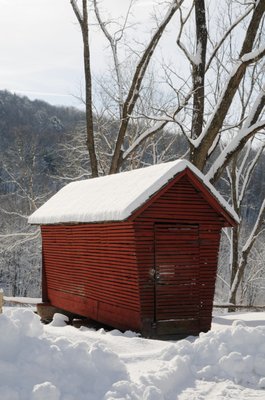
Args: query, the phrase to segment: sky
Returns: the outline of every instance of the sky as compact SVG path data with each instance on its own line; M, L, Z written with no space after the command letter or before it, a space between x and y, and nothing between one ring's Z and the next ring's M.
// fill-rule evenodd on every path
M83 79L82 43L80 30L69 0L0 0L0 91L5 89L27 96L32 99L39 98L56 105L75 106L79 107L81 102L75 98L79 95ZM102 36L94 27L92 46L93 68L104 67L104 61L103 57L105 44ZM101 0L101 6L114 17L121 17L129 4L129 0L112 0L110 9L110 2L106 0ZM147 17L154 1L150 0L138 0L138 4L135 10L143 20Z

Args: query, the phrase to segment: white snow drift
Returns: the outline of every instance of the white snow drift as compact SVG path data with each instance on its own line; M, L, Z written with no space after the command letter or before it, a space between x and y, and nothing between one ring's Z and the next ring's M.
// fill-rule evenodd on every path
M222 385L222 389L217 398L222 399L230 398L227 391L230 387L238 400L247 398L260 399L264 398L265 380L265 326L249 327L243 322L235 322L230 326L203 334L195 340L183 340L176 342L166 342L143 339L130 332L123 334L116 330L106 333L103 329L96 331L86 328L78 329L65 325L65 318L57 315L53 323L47 326L43 326L36 315L28 309L6 308L4 314L0 315L0 400L140 400L178 400L207 399L207 395L201 396L198 387L203 386L203 390Z

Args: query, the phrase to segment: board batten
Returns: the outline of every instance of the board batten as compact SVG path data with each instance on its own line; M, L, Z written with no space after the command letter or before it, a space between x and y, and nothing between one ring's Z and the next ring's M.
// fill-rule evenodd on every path
M125 329L139 329L140 302L137 263L135 248L135 232L131 223L119 223L117 224L47 225L42 227L43 253L43 268L45 273L47 292L47 298L53 305L75 313L95 319L101 322Z
M154 296L154 278L152 272L155 268L154 245L154 229L155 223L169 223L198 224L199 228L199 276L198 281L199 303L197 306L199 310L199 325L193 329L191 327L191 333L209 330L211 325L213 300L215 285L220 235L221 229L226 223L222 215L216 212L206 200L202 194L193 184L187 176L184 176L172 185L145 208L142 213L138 214L135 220L135 229L137 233L137 253L140 283L142 324L149 326L151 321L155 322L154 316L156 306ZM185 307L182 303L179 315L180 318L185 312ZM187 303L187 311L190 306ZM185 242L183 245L185 249Z

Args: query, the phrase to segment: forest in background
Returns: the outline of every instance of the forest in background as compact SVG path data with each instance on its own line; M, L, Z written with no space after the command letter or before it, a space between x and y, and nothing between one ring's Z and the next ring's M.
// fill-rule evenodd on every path
M52 106L42 101L30 101L27 97L23 97L0 90L0 242L0 286L8 296L40 296L41 276L41 247L39 227L28 225L27 218L30 214L63 186L71 181L89 178L89 164L86 143L85 114L77 109ZM140 146L134 156L124 165L123 170L142 167L160 162L173 160L183 156L187 149L187 144L180 134L164 129L153 136ZM253 304L264 303L265 272L264 235L262 230L251 251L241 289L241 299L244 304ZM246 241L259 212L260 207L265 195L265 182L264 178L265 162L265 155L262 154L252 174L251 183L245 196L241 215L244 220L241 231L242 243ZM216 301L223 302L227 301L230 261L228 240L224 232L221 248L216 293ZM97 152L101 154L101 174L104 174L104 169L108 164L108 144L117 129L116 121L100 120L95 119L95 125L105 129L105 135L96 135ZM228 201L231 196L228 181L225 177L218 182L217 187ZM253 145L251 149L252 157L258 152L258 147Z

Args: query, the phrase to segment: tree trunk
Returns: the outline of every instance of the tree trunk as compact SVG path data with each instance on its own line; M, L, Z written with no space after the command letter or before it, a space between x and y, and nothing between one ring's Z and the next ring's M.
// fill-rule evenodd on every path
M91 171L91 177L98 177L98 165L95 147L93 115L92 90L92 83L91 68L90 57L89 36L88 19L87 0L82 0L82 15L77 4L76 0L70 0L72 7L80 26L82 34L83 44L84 73L85 77L85 94L86 116L87 143L87 147L89 155Z
M229 294L228 303L235 304L236 304L237 288L233 290L233 284L234 284L239 265L238 266L239 260L239 227L234 227L233 229L232 227L231 244L231 248L230 253L231 251L230 278L230 292ZM234 308L232 308L228 310L229 312L234 311Z
M197 39L196 50L196 62L194 62L192 66L193 90L193 113L192 117L191 138L197 138L201 134L203 126L204 110L204 94L205 68L206 60L207 38L206 20L205 11L205 4L204 0L196 0L195 3L196 34Z
M83 0L83 22L82 26L83 46L84 67L85 79L85 93L86 115L87 139L87 145L90 159L91 169L91 177L98 177L98 166L95 148L94 134L93 115L92 90L92 79L91 74L90 55L89 38L88 19L87 4L87 0Z

